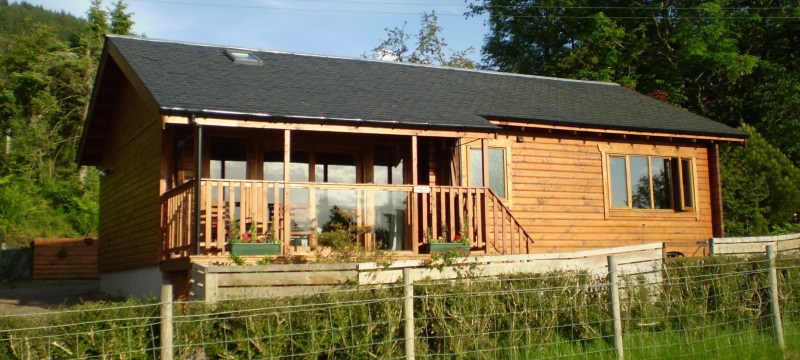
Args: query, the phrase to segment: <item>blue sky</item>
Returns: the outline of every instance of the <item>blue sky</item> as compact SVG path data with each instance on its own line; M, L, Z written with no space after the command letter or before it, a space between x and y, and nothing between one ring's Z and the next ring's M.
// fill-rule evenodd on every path
M485 18L465 18L463 14L467 8L463 0L126 0L129 11L134 13L134 31L152 38L316 54L355 57L374 48L385 35L385 28L399 27L406 21L406 33L417 34L421 13L435 11L444 30L442 35L453 50L463 50L471 46L476 50L469 58L479 60L482 41L487 29L484 25ZM84 19L91 0L25 0L29 3L53 10L63 10ZM103 0L104 7L110 7L114 0Z

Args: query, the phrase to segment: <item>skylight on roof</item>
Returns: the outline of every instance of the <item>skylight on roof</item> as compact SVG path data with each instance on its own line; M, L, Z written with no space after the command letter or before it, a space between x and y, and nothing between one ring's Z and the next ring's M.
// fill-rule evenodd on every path
M248 51L237 50L233 50L225 49L224 52L225 54L232 62L250 65L263 65L262 61L252 53Z

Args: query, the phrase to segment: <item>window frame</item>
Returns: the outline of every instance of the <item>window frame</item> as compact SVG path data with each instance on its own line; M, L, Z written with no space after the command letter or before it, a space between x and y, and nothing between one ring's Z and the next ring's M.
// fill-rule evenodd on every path
M511 206L512 196L511 169L511 146L507 144L500 144L490 141L487 145L487 152L492 149L498 149L503 151L503 162L504 185L505 196L502 198L498 193L498 197L505 202L507 206ZM478 150L482 152L482 147L479 140L462 147L464 148L462 158L464 161L464 172L462 178L462 183L469 187L475 187L478 186L472 183L472 175L471 154L472 150ZM487 183L485 187L492 189ZM489 177L491 180L491 175Z
M699 221L697 165L697 158L692 148L657 149L653 145L644 150L630 145L626 146L599 146L601 151L605 214L606 219L619 216L624 217L658 216L687 217L692 217ZM650 184L651 208L640 209L633 206L630 172L630 157L638 157L647 157ZM655 208L653 193L652 158L669 158L671 166L671 188L672 208L664 209ZM627 206L614 206L612 196L612 176L611 159L615 157L621 157L625 159L625 174L628 202ZM684 179L683 161L688 161L688 165L691 196L691 205L686 205L686 191Z

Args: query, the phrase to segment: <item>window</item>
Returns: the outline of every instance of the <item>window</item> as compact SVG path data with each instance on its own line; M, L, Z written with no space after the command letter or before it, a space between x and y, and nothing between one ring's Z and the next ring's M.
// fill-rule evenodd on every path
M235 63L239 63L249 65L263 65L262 61L252 53L248 51L236 50L231 50L225 49L224 53L231 61Z
M692 160L688 158L656 156L621 155L609 155L610 202L612 208L643 209L667 209L682 210L694 208L694 185Z
M264 152L263 171L264 175L263 179L269 181L284 181L284 175L283 150L268 150ZM293 151L290 156L290 181L306 182L309 181L309 153L306 151Z
M374 156L373 179L373 184L404 184L404 162L401 151L398 146L380 145L376 145L373 152Z
M210 160L210 177L216 179L233 179L240 180L247 179L246 144L245 139L231 138L211 138Z
M315 160L315 182L336 183L356 183L356 162L355 155L352 153L317 152Z
M506 148L489 147L488 151L489 177L489 187L499 198L507 198L506 175ZM484 186L483 181L482 167L483 161L483 154L481 148L469 148L469 181L471 186Z

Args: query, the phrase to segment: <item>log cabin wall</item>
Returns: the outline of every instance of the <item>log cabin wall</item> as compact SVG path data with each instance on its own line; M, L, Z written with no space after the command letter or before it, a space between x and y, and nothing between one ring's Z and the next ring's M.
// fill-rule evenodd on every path
M707 145L698 143L641 140L636 142L621 138L612 140L595 135L579 136L540 134L526 133L503 135L489 142L489 147L504 148L511 153L507 172L510 183L508 194L503 201L535 241L534 252L560 252L657 242L666 242L668 251L679 251L688 256L701 256L707 254L707 246L697 243L708 240L712 235L711 199ZM694 159L696 174L695 197L697 205L695 210L687 211L661 210L610 210L606 199L608 192L603 157L603 151L611 154L680 156ZM465 160L462 181L468 185L469 163ZM467 160L466 145L461 151L462 157ZM461 142L469 144L470 139Z
M99 267L100 273L154 266L158 266L160 217L159 196L160 187L162 139L161 117L150 109L129 83L125 82L114 101L113 125L106 135L106 144L105 153L98 168L109 172L100 179L100 205L101 211L99 220L100 248L100 258Z

